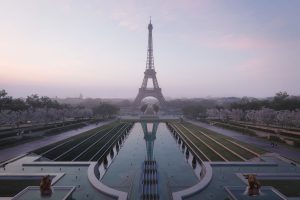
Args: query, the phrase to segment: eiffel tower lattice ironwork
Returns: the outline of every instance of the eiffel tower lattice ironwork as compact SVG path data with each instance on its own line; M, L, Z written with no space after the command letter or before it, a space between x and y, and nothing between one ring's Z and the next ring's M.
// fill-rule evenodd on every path
M134 106L138 107L141 103L142 100L146 97L153 97L157 98L161 106L165 103L165 99L162 93L162 91L158 84L158 82L156 76L156 72L154 67L153 48L152 34L153 26L151 23L151 18L148 27L148 45L147 58L146 69L144 73L144 77L141 88L139 88L139 91L137 97L136 97L134 102ZM152 79L153 83L153 88L147 88L149 78L150 79Z

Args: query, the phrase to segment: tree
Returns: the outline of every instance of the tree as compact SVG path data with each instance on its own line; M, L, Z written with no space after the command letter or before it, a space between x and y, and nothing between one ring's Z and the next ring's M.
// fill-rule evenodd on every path
M42 96L44 97L41 97L41 105L45 108L46 112L45 119L45 123L48 124L48 117L49 117L48 115L49 109L53 107L54 105L54 104L50 98L46 96Z
M287 92L283 91L285 92L279 91L281 92L276 93L274 99L274 101L282 101L286 99L289 95L288 96Z
M183 115L189 118L196 119L198 117L206 115L206 108L202 107L204 106L198 105L189 105L182 108Z
M66 104L60 104L58 108L61 112L61 114L63 122L63 127L64 125L65 119L67 111L71 108L70 105Z
M94 114L95 115L99 115L103 118L110 118L115 115L119 112L119 107L117 107L113 105L106 103L101 103L101 104L97 106L92 109Z
M268 108L276 110L276 111L285 110L296 111L294 110L300 109L300 97L298 96L290 96L285 92L279 92L275 94L275 95L271 100L269 99L261 99L263 100L255 99L243 98L238 102L232 103L230 106L231 109L240 109L244 111L249 110L259 110L264 108Z
M32 109L34 113L36 109L42 107L42 102L38 95L36 94L32 94L31 96L27 96L26 101L26 102L31 109L32 107Z
M22 112L26 110L28 108L26 104L22 99L18 98L17 99L13 99L12 102L10 110L15 112L17 115L17 120L16 125L17 123L17 127L18 129L21 122L20 116Z
M6 110L10 108L12 101L12 97L8 96L7 97L7 92L3 89L1 90L0 91L0 113L4 110Z

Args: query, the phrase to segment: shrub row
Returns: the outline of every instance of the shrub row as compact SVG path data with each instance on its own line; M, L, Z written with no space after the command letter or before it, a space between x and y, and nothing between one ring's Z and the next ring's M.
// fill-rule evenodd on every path
M234 125L222 123L217 122L215 125L219 127L220 127L231 130L239 132L245 134L255 136L257 136L255 131L252 130L247 128L241 127Z
M27 134L31 132L43 131L46 130L60 127L64 127L69 125L81 123L88 121L89 120L79 120L75 121L68 121L63 123L63 122L49 124L47 125L35 125L23 128L17 128L11 129L7 131L1 131L0 134L0 139L3 139L9 137L13 137L17 135L21 129L22 132L23 130L23 134Z
M57 134L70 130L79 128L83 127L87 125L86 123L76 123L78 124L73 124L61 127L56 128L52 128L52 129L46 131L45 134L46 135L52 135Z

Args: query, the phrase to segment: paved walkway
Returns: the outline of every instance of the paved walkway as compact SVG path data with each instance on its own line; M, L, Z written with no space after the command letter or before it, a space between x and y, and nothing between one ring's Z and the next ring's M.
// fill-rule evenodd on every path
M0 162L10 159L22 154L32 151L36 149L56 142L70 137L81 133L104 125L109 123L113 121L111 120L109 121L101 122L96 125L96 124L89 125L82 128L77 129L68 131L60 134L43 138L42 139L22 144L8 148L0 150Z
M194 124L208 129L219 133L233 138L246 143L251 144L267 151L277 153L287 158L300 162L300 149L295 148L284 144L279 143L277 147L276 148L272 147L270 141L268 141L264 139L253 136L245 135L238 132L214 126L205 123L184 119L187 121Z

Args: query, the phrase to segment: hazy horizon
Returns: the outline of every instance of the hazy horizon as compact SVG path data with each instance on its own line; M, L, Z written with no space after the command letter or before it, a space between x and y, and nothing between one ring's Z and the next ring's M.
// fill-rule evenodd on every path
M147 26L149 22L149 16L152 16L155 67L159 84L165 97L174 98L239 97L247 96L261 98L274 96L278 91L285 91L291 95L300 95L299 73L300 29L299 17L300 1L295 0L287 1L274 0L258 1L219 0L159 1L93 1L42 1L34 0L26 1L16 0L10 1L0 1L0 89L5 89L9 95L16 97L25 97L31 94L53 97L77 97L82 93L84 97L99 98L135 98L141 85L146 65L147 37Z

